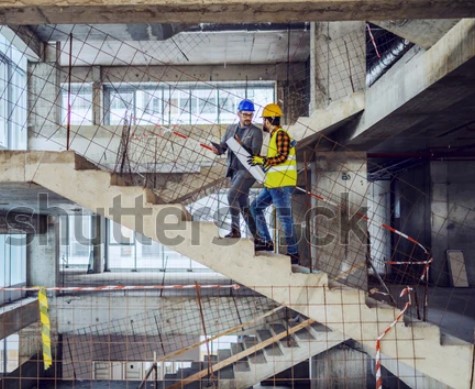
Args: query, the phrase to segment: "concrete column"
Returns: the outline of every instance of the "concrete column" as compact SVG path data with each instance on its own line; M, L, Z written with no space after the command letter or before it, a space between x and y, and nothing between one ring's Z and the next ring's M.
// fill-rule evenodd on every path
M367 224L359 215L367 213L367 194L366 157L365 153L353 152L319 152L312 175L312 191L323 197L328 201L318 201L312 209L310 224L312 240L312 256L314 260L313 267L321 270L338 279L347 285L365 289L367 285L366 256L368 248L367 243Z
M345 345L340 345L336 347L312 357L310 365L311 373L311 388L336 388L343 387L351 389L364 388L371 387L374 381L369 381L370 378L368 368L369 364L368 355L362 352L353 349Z
M102 121L102 91L101 74L101 70L100 66L92 66L92 77L93 81L92 90L93 123L95 125L100 125Z
M371 239L370 254L373 265L379 274L385 274L386 270L384 263L391 258L391 237L389 231L380 227L383 224L391 225L390 187L390 181L386 180L379 180L381 181L370 182L368 189L368 216L371 222L368 226L368 230Z
M35 234L29 234L27 244L27 285L38 286L53 287L57 285L59 274L59 225L56 217L50 216L48 219L45 233Z
M452 286L452 281L447 263L447 250L461 250L464 255L466 272L470 287L475 285L475 262L474 258L475 248L475 242L473 238L473 231L475 227L475 200L473 195L475 188L474 162L468 161L461 162L457 161L431 161L430 166L431 190L430 206L431 240L431 247L433 258L433 262L431 266L431 282L438 286Z
M61 96L58 81L57 68L54 62L46 63L29 63L29 91L28 95L29 101L29 111L28 124L30 129L29 148L34 148L32 142L36 138L51 138L53 135L58 136L58 119L60 115L60 100ZM55 150L65 149L66 145L51 142L49 145L50 149ZM64 137L64 128L60 132Z
M309 94L310 90L308 84L308 80L307 71L303 63L293 64L286 63L284 64L280 64L277 82L277 97L276 101L282 105L284 113L284 121L281 123L285 126L293 124L302 116L308 116Z
M105 222L103 218L98 215L93 215L91 223L92 229L91 234L92 238L93 258L93 263L91 271L93 273L103 273L105 266Z
M431 275L431 279L437 286L449 286L448 269L446 264L445 251L448 247L448 235L447 222L449 210L448 197L448 162L431 162L430 166L431 184L431 211L432 215L431 228L431 234L433 262L430 269Z
M318 22L311 24L310 63L311 88L310 97L310 115L315 109L325 108L328 104L365 88L366 65L365 22Z

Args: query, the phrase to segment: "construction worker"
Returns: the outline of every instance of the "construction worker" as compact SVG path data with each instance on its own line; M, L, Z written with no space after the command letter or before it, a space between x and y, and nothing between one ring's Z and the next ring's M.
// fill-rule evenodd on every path
M251 206L251 211L256 222L257 232L255 239L255 251L273 251L274 247L264 215L265 209L272 204L276 207L279 220L285 236L287 247L287 253L291 258L292 264L298 264L299 260L298 248L292 213L292 195L297 183L297 166L295 145L287 131L281 127L282 110L277 104L273 103L265 106L262 113L263 121L263 131L270 133L270 138L267 155L263 156L256 154L248 158L248 162L252 165L262 165L266 172L264 188L253 202Z
M228 194L228 203L230 208L231 218L231 230L229 234L225 235L225 238L241 238L240 218L239 213L240 210L252 235L255 236L256 232L256 225L249 208L249 195L250 189L255 182L254 178L237 158L230 149L227 155L227 171L226 176L230 178L231 184ZM252 154L258 154L261 149L263 141L263 135L261 130L251 123L255 110L254 104L251 100L245 99L239 103L237 115L239 119L239 123L228 126L220 144L212 143L212 149L215 154L220 155L228 151L228 146L226 142L229 138L235 137L247 151Z

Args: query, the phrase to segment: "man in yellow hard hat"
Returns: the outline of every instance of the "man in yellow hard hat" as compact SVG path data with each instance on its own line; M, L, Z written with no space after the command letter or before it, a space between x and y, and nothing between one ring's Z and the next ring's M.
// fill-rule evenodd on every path
M295 144L286 130L281 127L282 111L278 104L273 103L265 106L263 110L263 130L271 135L266 156L254 155L247 161L252 165L262 165L266 172L264 188L251 205L251 211L255 219L257 228L257 236L255 240L255 251L273 251L274 247L264 215L265 209L272 204L276 207L279 220L285 236L287 247L287 253L291 258L292 264L298 264L299 260L298 248L292 212L292 195L297 183L297 166Z

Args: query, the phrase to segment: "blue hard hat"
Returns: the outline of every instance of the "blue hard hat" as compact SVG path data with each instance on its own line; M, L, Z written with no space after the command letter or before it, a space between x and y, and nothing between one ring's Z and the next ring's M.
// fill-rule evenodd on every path
M245 99L241 101L238 106L238 111L247 111L254 112L255 110L254 104L251 100L247 99Z

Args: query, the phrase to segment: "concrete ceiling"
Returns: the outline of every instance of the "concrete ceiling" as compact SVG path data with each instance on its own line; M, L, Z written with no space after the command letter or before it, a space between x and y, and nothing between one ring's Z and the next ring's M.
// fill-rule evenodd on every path
M209 23L264 22L272 21L285 23L299 21L385 20L436 18L460 18L473 16L475 12L475 2L471 0L292 0L271 1L267 0L173 0L157 0L150 2L97 0L93 2L81 0L70 0L66 2L57 2L49 0L30 0L19 2L1 2L0 7L0 24L37 25L41 24L76 23L120 23L126 20L131 23L198 23L205 22Z
M68 65L70 49L72 47L72 66L109 65L204 65L257 64L271 64L287 62L305 62L309 56L309 25L305 23L286 25L268 24L208 25L135 24L87 25L52 25L30 26L42 42L51 42L56 54L56 42L61 42L59 60L61 65ZM72 34L72 46L69 40Z
M458 151L465 154L470 150L475 158L475 58L472 58L409 100L377 122L360 135L347 142L348 146L375 153L400 153L433 151L443 151L457 156Z
M53 215L58 216L67 214L78 214L82 211L82 214L90 214L90 211L81 207L67 199L38 185L31 183L7 183L3 182L1 186L0 210L6 212L12 212L22 214L32 214Z

